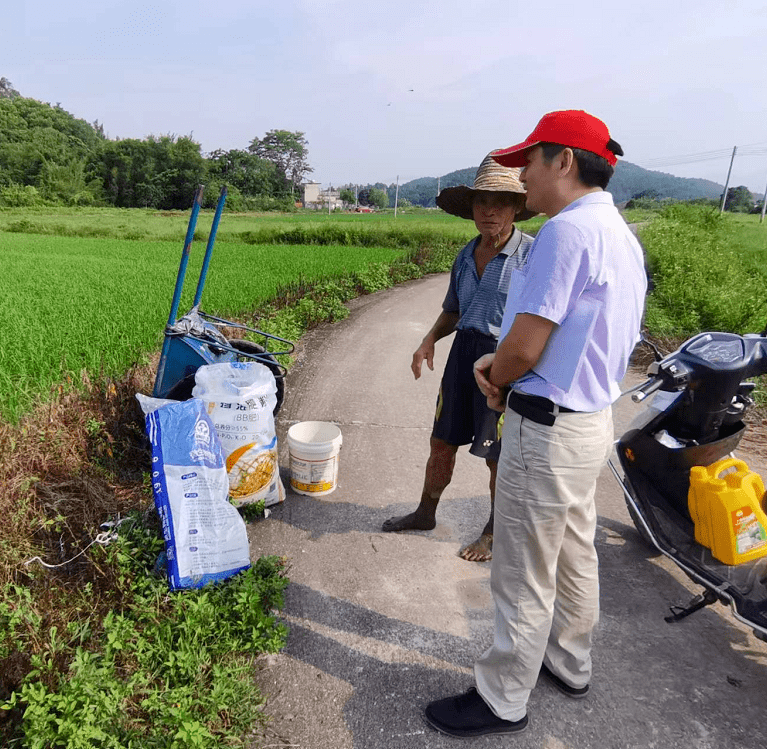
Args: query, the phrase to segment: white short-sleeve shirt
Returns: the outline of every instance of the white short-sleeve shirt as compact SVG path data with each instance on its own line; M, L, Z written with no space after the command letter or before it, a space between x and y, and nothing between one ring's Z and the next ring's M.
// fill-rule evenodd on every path
M505 338L517 313L530 313L551 320L556 325L539 361L531 371L512 384L515 390L548 398L559 405L578 411L597 411L614 402L620 394L619 384L626 372L630 356L639 338L647 283L642 248L615 207L610 193L602 191L588 194L573 202L544 224L531 248L526 267L513 272L499 339Z

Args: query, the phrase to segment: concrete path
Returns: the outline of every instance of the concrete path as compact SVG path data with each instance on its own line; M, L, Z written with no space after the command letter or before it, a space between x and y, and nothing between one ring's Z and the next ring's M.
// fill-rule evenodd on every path
M602 613L594 652L595 672L589 699L571 701L541 680L529 703L530 728L520 736L459 741L439 734L422 722L422 709L429 701L464 690L473 683L472 662L492 642L493 608L489 585L490 563L469 563L456 556L461 546L477 537L489 514L488 473L483 461L459 450L455 478L440 504L436 530L386 535L379 530L384 519L413 510L420 494L436 395L450 341L438 343L435 367L416 382L409 368L411 356L439 312L449 277L439 274L354 301L348 320L316 329L301 342L297 363L288 377L286 399L277 422L286 487L288 454L285 432L292 423L307 420L334 421L344 433L338 488L325 497L304 497L289 490L286 502L249 529L253 554L287 555L291 581L283 614L292 631L284 653L264 659L256 680L268 697L266 712L274 717L261 745L314 749L397 749L465 746L558 749L656 747L660 749L755 749L767 746L767 647L716 604L673 626L662 621L670 605L685 604L699 591L667 559L650 555L631 525L619 487L606 468L599 483L597 543L601 561ZM625 397L616 406L616 434L624 428L638 407ZM767 467L751 462L765 476Z

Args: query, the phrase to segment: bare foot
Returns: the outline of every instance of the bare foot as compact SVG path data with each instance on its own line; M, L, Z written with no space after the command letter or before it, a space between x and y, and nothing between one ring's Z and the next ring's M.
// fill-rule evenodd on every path
M459 556L468 561L480 562L484 561L488 561L492 559L492 548L493 538L492 534L483 534L478 540L466 546L459 552Z
M417 511L404 516L393 517L385 521L382 526L383 532L395 532L407 530L432 530L436 525L435 517L431 517L420 515Z

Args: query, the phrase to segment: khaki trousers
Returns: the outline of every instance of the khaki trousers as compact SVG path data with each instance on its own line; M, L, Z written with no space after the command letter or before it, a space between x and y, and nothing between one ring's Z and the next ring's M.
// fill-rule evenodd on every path
M568 685L581 688L590 682L592 633L599 616L598 562L594 541L596 526L595 490L597 478L610 452L613 439L611 407L598 412L559 414L553 427L542 426L506 409L496 487L491 587L496 607L494 644L474 663L477 689L499 718L515 721L522 718L543 662Z

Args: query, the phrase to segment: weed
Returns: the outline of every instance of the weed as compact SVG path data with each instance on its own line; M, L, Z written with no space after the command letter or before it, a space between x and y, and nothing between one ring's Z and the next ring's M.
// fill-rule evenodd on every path
M95 437L99 435L105 426L104 422L94 418L89 418L86 424L86 431L91 437Z
M135 516L115 545L101 551L102 563L114 566L123 604L120 610L107 612L97 638L83 625L69 627L63 639L55 626L47 631L47 641L31 659L31 669L0 710L23 709L23 719L17 733L8 740L7 747L91 747L95 745L121 747L216 747L236 740L263 718L250 675L251 658L263 652L275 652L284 646L287 630L272 614L282 606L282 595L288 581L284 574L284 559L263 556L249 569L221 585L167 595L167 582L152 573L155 555L163 545L161 539ZM6 596L0 614L3 624L23 640L40 622L28 612L31 599L23 589L15 589L16 599ZM70 666L65 672L57 672L57 660L66 655Z
M760 270L745 265L738 252L736 223L708 208L676 204L663 209L659 217L641 231L641 238L647 250L649 267L656 286L647 303L646 324L652 335L686 338L703 330L718 330L741 333L760 331L767 320L767 303L764 292L767 276L763 263Z
M392 284L388 266L378 263L371 265L355 274L355 279L364 293L372 293L382 290L391 286Z
M238 508L241 516L248 523L263 518L265 513L265 504L264 500L258 500L260 501L250 503L243 505Z

